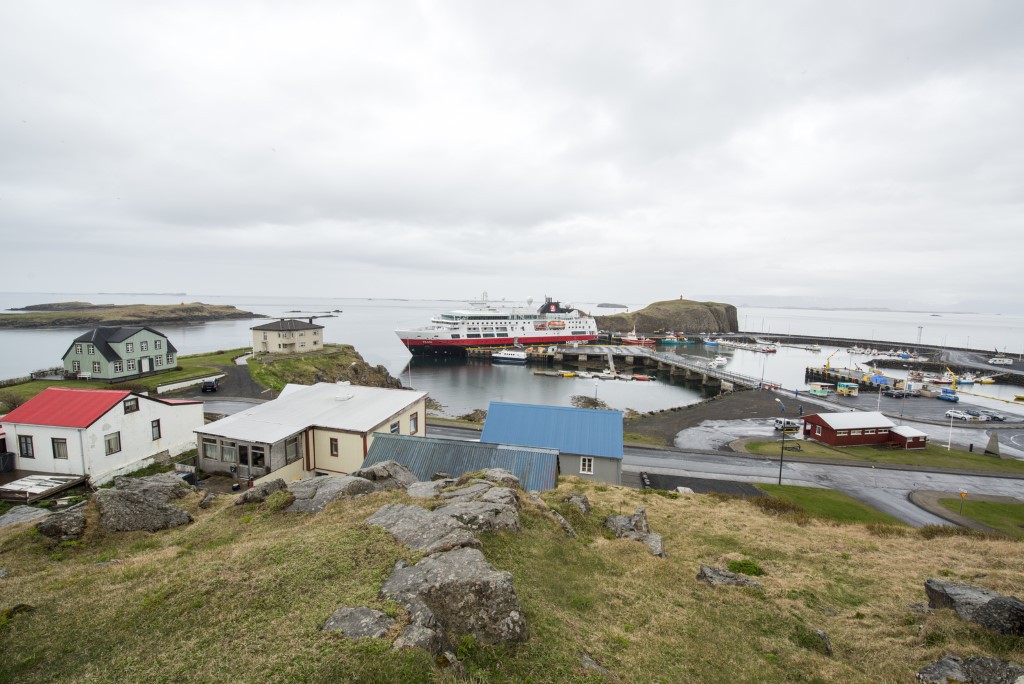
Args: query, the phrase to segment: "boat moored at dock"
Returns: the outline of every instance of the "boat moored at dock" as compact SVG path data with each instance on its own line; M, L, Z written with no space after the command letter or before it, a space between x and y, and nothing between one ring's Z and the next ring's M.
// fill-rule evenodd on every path
M502 349L491 354L492 362L497 363L524 364L527 362L527 352L522 350L514 349Z

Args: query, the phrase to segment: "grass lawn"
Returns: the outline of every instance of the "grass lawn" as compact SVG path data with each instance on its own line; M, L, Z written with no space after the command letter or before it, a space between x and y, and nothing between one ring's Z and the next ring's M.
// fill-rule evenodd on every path
M963 503L962 514L960 510L961 500L957 498L940 499L940 504L952 512L959 514L1015 537L1024 538L1024 504L1003 503L982 501L972 501L969 496Z
M33 397L48 387L64 387L88 389L107 389L127 384L155 393L157 386L206 376L219 372L218 365L230 365L234 358L250 350L240 349L177 357L178 365L181 369L135 379L110 383L95 381L73 380L36 380L0 389L0 396L10 395L23 402Z
M796 506L812 518L847 523L870 523L877 522L889 524L902 525L901 521L877 510L841 492L828 489L783 485L757 484L757 488L765 493L786 501Z
M331 375L355 363L363 363L363 359L351 345L325 345L323 351L306 353L283 358L268 357L273 360L265 363L251 358L248 365L251 376L256 382L264 387L275 390L281 390L289 383L314 384L319 373Z
M801 446L801 451L795 455L811 457L930 467L955 468L1024 474L1024 461L996 457L956 450L948 450L944 447L932 444L923 449L906 450L902 449L877 448L869 446L845 447L834 449L816 442L805 440L793 440ZM752 442L746 445L747 452L769 456L778 456L780 448L780 441Z

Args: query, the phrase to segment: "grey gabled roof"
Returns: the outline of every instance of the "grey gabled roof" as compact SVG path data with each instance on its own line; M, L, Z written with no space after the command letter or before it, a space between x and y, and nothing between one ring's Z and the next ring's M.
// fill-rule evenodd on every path
M254 327L250 330L283 331L294 331L305 330L322 329L325 327L306 320L290 319L280 319L280 320Z
M364 463L363 468L391 459L405 465L422 481L430 481L435 473L446 473L452 477L489 468L504 468L518 477L525 491L541 491L555 488L557 479L557 450L487 444L458 440L385 434L375 434Z
M108 344L112 342L116 343L123 342L141 331L146 330L164 339L166 343L166 350L162 350L163 353L171 352L176 353L176 349L163 333L147 326L100 326L77 337L63 355L61 359L66 359L76 343L90 343L94 345L99 353L108 361L116 361L121 359L120 355Z

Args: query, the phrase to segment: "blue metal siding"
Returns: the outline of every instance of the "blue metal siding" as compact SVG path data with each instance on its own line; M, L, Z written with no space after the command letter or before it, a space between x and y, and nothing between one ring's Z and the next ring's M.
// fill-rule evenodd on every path
M623 455L623 412L590 409L496 402L491 401L480 442L556 449L565 453L621 459Z
M557 478L557 452L534 450L455 440L385 434L376 434L363 464L364 468L384 461L393 460L406 466L422 481L429 481L435 473L444 472L454 477L488 468L503 468L517 476L526 491L554 489Z

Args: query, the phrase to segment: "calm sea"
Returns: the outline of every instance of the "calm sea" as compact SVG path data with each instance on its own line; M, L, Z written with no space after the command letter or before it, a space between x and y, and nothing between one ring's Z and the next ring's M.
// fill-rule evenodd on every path
M467 305L460 301L186 295L150 295L59 293L0 293L0 310L48 302L79 300L100 304L200 302L234 305L241 309L271 316L317 316L317 323L325 326L325 341L352 344L369 364L382 364L405 384L427 392L444 406L446 415L457 415L485 407L492 400L567 405L572 395L594 395L615 408L645 411L693 403L703 398L700 389L660 382L647 383L537 377L529 367L493 366L489 362L413 360L393 331L398 328L426 325L433 314ZM914 342L920 333L922 343L1021 353L1024 349L1024 316L912 313L864 311L825 311L744 307L739 310L739 323L743 330ZM0 330L0 377L18 377L34 370L58 366L72 339L86 329ZM706 350L698 345L678 348L677 353L696 356L727 355L729 370L801 388L805 366L822 365L831 348L819 354L785 347L772 356L737 350ZM261 321L239 320L190 325L159 325L182 355L250 346L250 328ZM594 303L576 302L579 307L597 314L615 310L598 309ZM1014 391L1006 386L985 386L994 394ZM842 350L831 363L843 366L847 361ZM632 311L645 305L631 305Z

